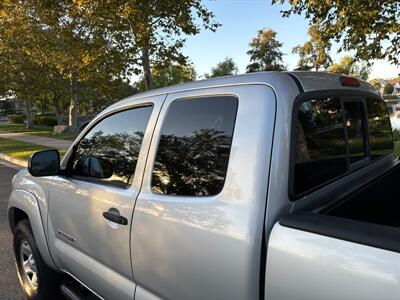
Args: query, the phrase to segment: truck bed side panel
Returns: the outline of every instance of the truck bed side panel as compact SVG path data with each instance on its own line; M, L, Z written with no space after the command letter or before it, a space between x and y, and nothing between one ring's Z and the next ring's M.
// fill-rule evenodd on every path
M399 253L376 248L330 237L286 227L276 223L270 237L267 254L266 283L266 299L275 300L295 299L297 300L330 299L341 300L396 299L400 299L400 266Z

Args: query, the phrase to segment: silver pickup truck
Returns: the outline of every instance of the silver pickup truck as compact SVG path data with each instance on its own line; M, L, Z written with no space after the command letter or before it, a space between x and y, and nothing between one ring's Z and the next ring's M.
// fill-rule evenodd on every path
M207 299L211 300L366 299L400 299L400 201L397 176L400 169L394 154L394 144L388 112L383 100L371 85L353 78L325 73L301 72L266 72L227 77L185 84L135 95L112 105L97 116L78 137L61 161L56 150L38 152L30 158L28 170L22 170L14 177L8 212L10 226L13 233L17 271L27 299L59 299L61 293L69 299L152 300L160 299L181 300Z

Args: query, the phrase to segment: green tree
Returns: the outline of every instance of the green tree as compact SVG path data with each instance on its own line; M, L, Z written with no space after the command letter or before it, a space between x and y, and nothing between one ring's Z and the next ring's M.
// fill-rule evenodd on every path
M231 58L226 57L225 60L219 63L214 67L211 70L211 74L207 74L206 72L205 76L207 78L216 77L229 75L233 75L238 73L238 68L232 58Z
M335 40L341 44L340 51L355 50L355 59L369 62L371 59L385 59L397 65L400 63L400 26L399 17L400 5L398 0L366 0L340 1L300 0L272 0L272 3L290 3L290 8L283 11L283 17L287 17L291 15L303 14L309 19L310 25L319 25L323 38L327 41Z
M196 80L196 74L195 70L193 66L188 66L176 64L172 64L167 66L163 66L153 67L152 71L153 77L153 87L158 88L186 82ZM145 78L142 76L137 85L139 91L146 90Z
M344 56L339 62L332 65L328 68L329 73L330 72L348 75L359 78L363 80L367 80L370 73L370 68L367 64L363 63L357 63L353 57L349 56Z
M43 72L40 77L41 79L41 85L39 88L39 94L33 99L40 103L40 107L43 113L43 108L50 106L54 112L56 116L58 125L64 124L63 117L68 108L69 104L70 86L70 82L54 69L52 70L48 68L43 68Z
M84 6L85 1L70 1L66 0L54 1L16 1L4 0L0 8L0 22L2 34L1 41L11 50L13 42L17 50L13 50L17 55L43 68L56 72L69 82L70 97L69 124L73 130L77 130L79 105L78 90L78 82L94 77L95 74L112 74L117 76L122 72L119 60L120 55L118 51L107 37L107 33L103 27L90 27L90 15L88 8ZM39 77L47 77L46 73Z
M78 90L78 83L93 77L98 77L98 73L105 74L113 74L118 75L122 70L115 70L117 64L113 66L111 62L116 55L114 49L106 38L104 32L99 32L98 28L93 28L88 26L86 6L81 6L79 2L59 1L56 5L51 2L44 2L36 7L38 19L45 25L40 45L44 50L36 52L36 56L40 62L55 68L67 79L70 81L70 97L69 120L68 124L73 130L77 130L78 124L79 103ZM51 14L46 13L47 9L51 10Z
M376 79L372 79L372 80L368 82L373 86L374 86L380 93L382 89L382 85L380 81Z
M283 54L280 49L284 44L280 42L276 39L276 32L270 29L265 29L263 30L259 30L256 37L252 39L249 45L250 49L247 53L250 57L251 64L247 65L247 72L268 71L280 71L286 69L282 62Z
M31 128L33 126L32 107L34 98L39 95L42 82L41 77L43 69L21 53L20 51L16 50L5 49L0 46L0 59L2 63L0 65L0 77L2 78L0 86L0 94L12 94L22 101L25 107L26 119L26 124L27 128Z
M119 49L123 49L124 61L128 63L127 73L132 74L143 74L146 89L154 88L152 69L175 63L182 65L187 65L187 57L181 53L185 42L184 36L197 35L202 28L214 31L221 25L214 21L214 14L203 5L201 0L174 1L156 0L151 1L133 0L109 1L95 1L85 0L88 5L95 2L94 13L91 17L96 26L103 26L107 28L109 38L116 44Z
M383 94L392 94L394 90L394 86L392 84L388 83L387 83L383 86L382 93Z
M317 25L316 25L309 27L308 32L310 40L303 44L297 46L292 49L292 54L298 54L300 58L298 63L297 70L309 70L314 69L315 71L319 71L321 67L326 68L333 63L329 53L331 47L331 43L325 40L322 35Z
M88 80L83 81L79 83L79 88L82 94L80 98L81 103L80 107L80 111L86 113L96 113L100 111L106 107L119 100L127 97L135 93L136 91L133 86L129 84L129 82L121 78L97 78L95 77Z
M0 6L0 94L13 94L24 103L26 114L26 124L29 129L33 126L32 107L33 98L38 95L42 81L43 68L37 63L26 49L35 42L34 36L41 30L32 20L29 16L27 8L19 3L9 0L3 0Z

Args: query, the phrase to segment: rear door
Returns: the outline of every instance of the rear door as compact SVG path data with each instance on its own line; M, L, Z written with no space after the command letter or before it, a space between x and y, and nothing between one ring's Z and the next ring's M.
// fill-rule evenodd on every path
M259 222L264 218L265 207L266 185L260 185L255 178L267 183L275 115L276 99L272 89L262 83L201 89L169 94L163 106L154 134L150 149L143 183L134 212L131 244L134 276L137 283L135 300L165 299L184 300L219 299L257 299L259 294L260 258L262 227Z

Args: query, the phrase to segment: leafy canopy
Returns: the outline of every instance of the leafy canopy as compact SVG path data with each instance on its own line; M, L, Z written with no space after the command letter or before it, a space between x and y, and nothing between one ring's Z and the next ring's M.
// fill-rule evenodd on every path
M229 75L233 75L238 73L238 68L236 64L233 60L234 59L226 57L225 60L219 63L214 67L211 70L211 74L205 74L205 78L224 76Z
M313 69L317 71L322 67L326 69L331 63L332 65L332 60L329 54L329 51L331 47L331 43L323 38L322 34L317 25L309 27L308 32L310 39L302 45L298 45L292 49L292 54L298 54L300 58L298 63L297 70L309 70Z
M349 56L344 56L339 62L334 64L328 68L329 73L330 72L348 75L359 78L363 80L367 80L370 73L370 68L367 64L363 63L357 63L353 57Z
M196 78L196 72L193 66L189 66L177 64L173 64L166 66L161 66L153 67L152 70L154 85L155 88L159 88L182 83L195 80ZM137 84L138 91L143 91L146 89L144 79L142 76Z
M201 0L170 1L160 0L146 1L140 0L102 1L82 0L86 6L91 7L91 22L94 27L107 28L107 38L113 42L123 56L123 60L127 66L126 71L126 76L144 74L147 88L152 88L151 68L156 68L175 63L182 65L188 65L188 59L182 52L186 36L198 34L202 28L214 31L221 25L214 21L214 14L203 5Z
M350 1L334 0L330 1L312 0L272 0L273 4L278 3L282 4L286 2L290 3L290 8L282 12L284 17L299 14L304 14L309 21L311 25L320 25L322 35L326 41L334 40L341 44L340 51L354 50L356 60L369 61L373 59L385 59L397 65L400 65L400 2L397 0L354 0Z
M285 69L285 67L282 62L283 52L279 49L284 45L276 39L276 32L270 29L265 29L263 30L259 30L256 37L252 39L249 45L250 49L247 53L250 57L251 64L247 65L247 72L268 71L281 71Z

